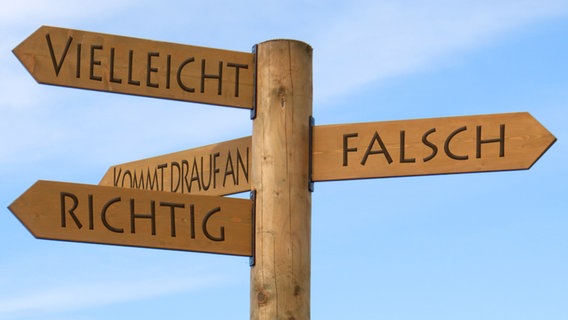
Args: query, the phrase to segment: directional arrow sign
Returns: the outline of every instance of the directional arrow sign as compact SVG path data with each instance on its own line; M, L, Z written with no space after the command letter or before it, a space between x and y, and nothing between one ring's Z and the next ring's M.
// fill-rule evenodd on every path
M318 126L313 129L313 180L317 181L440 174L529 169L549 147L555 142L556 138L528 113L501 114L365 123Z
M112 166L106 173L98 185L192 194L213 195L226 195L250 190L249 173L251 154L251 136L189 150L159 156Z
M44 181L38 181L12 204L9 208L36 238L132 246L251 256L252 248L252 201L245 199L183 195L172 193Z
M195 102L252 109L253 95L254 56L250 53L231 51L170 43L46 26L42 26L12 51L35 79L41 83L95 90Z

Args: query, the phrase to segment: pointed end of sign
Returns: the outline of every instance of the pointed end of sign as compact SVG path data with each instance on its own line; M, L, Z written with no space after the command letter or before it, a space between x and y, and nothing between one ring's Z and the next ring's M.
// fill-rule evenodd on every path
M13 53L33 77L33 59L32 55L26 52L26 44L24 39L24 42L20 43L17 47L12 50Z
M558 139L547 130L548 135L542 139L546 140L544 141L548 141L548 143L543 143L544 148L543 148L541 153L534 159L533 163L530 164L529 169L548 151L557 140Z
M38 53L43 51L41 47L44 44L45 40L44 38L42 42L42 37L46 28L50 28L52 27L42 26L24 40L12 50L13 53L32 76L38 83L42 82L38 80L38 76L36 70L36 56Z
M33 231L33 229L28 226L26 222L27 222L25 211L25 206L21 204L24 202L20 199L22 198L20 195L20 197L16 199L13 203L8 206L8 209L17 219L36 239L37 237Z
M28 189L16 199L8 206L8 209L21 221L20 216L23 210L22 210L25 206L26 201L27 203L27 195L30 190L33 186Z
M7 208L13 215L17 217L17 202L19 198L15 200L13 200L15 201L11 203Z
M35 209L37 207L33 204L35 200L36 201L38 189L40 189L43 182L40 180L35 183L22 194L8 206L9 211L19 220L34 237L39 238L37 234L34 232L35 228L34 227L36 223L36 217L38 214Z
M527 169L530 169L552 146L557 140L557 138L537 120L530 113L526 113L534 122L531 127L530 131L534 132L533 133L534 139L538 145L538 149L540 152L534 159Z
M17 57L20 62L32 76L36 81L38 81L37 80L34 73L35 67L35 59L33 54L29 49L26 43L26 42L29 38L25 40L22 43L12 50L13 54Z

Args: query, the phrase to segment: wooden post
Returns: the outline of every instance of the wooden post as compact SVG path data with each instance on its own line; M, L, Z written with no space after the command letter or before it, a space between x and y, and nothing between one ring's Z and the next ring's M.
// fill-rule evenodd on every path
M304 43L291 40L272 40L257 45L256 117L253 122L252 149L251 187L256 193L256 216L254 257L251 272L251 319L258 320L306 320L310 317L311 194L309 190L310 178L310 120L312 112L312 48Z

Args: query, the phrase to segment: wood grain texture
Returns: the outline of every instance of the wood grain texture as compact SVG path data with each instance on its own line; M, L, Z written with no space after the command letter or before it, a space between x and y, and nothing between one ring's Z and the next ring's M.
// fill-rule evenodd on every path
M253 159L251 188L256 191L255 265L251 268L251 319L260 320L286 319L303 320L310 318L310 259L311 195L309 191L309 144L310 118L312 110L312 50L307 44L289 40L274 40L257 45L257 115L253 123L253 135L252 139Z

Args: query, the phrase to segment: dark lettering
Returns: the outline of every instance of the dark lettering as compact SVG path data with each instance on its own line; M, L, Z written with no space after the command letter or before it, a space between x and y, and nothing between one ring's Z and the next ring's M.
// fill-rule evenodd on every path
M386 159L389 164L393 161L380 136L376 130L375 132L372 139L368 146L363 158L361 162L361 165L365 165L369 155L376 154L384 154L384 155ZM378 150L373 150L373 147L375 142L379 143L380 149Z
M139 178L136 171L134 171L133 178L133 188L142 189L144 189L144 183L143 172L141 169L140 174Z
M225 239L225 231L224 226L220 226L220 236L216 237L210 234L207 228L207 224L210 218L216 213L221 211L221 210L220 206L209 211L204 218L203 222L202 223L202 229L205 236L209 239L213 241L224 241Z
M101 65L101 61L99 60L95 60L95 50L102 50L104 46L100 45L91 45L90 52L90 79L93 80L98 81L102 81L102 77L100 76L95 76L94 73L94 66L96 65L100 66Z
M81 72L81 50L82 46L81 43L78 43L77 46L77 53L76 70L76 78L80 78Z
M133 61L134 51L129 49L128 71L128 84L133 85L139 86L140 85L140 81L136 80L133 79Z
M151 73L156 73L158 70L158 68L153 68L152 65L152 57L159 57L159 53L157 52L148 52L147 65L147 86L149 87L158 88L160 84L151 82Z
M349 148L348 144L348 139L351 138L358 137L358 133L349 133L343 135L343 166L348 166L348 152L357 152L357 148Z
M235 97L239 97L239 80L240 68L247 69L248 69L248 65L244 64L228 63L227 62L227 66L230 67L234 67L235 69Z
M204 165L204 157L201 157L201 184L203 188L206 192L209 188L211 184L212 178L212 154L209 154L209 166L208 170L205 170ZM206 171L210 172L209 173L209 179L207 183L207 185L204 180L205 172ZM196 166L195 162L194 161L194 166Z
M111 46L110 53L110 77L109 81L115 83L122 83L122 80L118 78L115 78L115 48L112 48Z
M118 184L122 170L121 168L119 169L118 176L117 175L117 168L115 167L113 167L114 176L113 177L113 184L115 188L116 186L117 188ZM124 185L121 186L124 187Z
M239 182L239 167L241 168L244 173L247 182L248 182L248 178L249 158L249 149L247 146L246 151L246 166L244 163L241 155L239 151L239 149L237 149L237 181L236 183L238 186Z
M160 206L163 206L170 207L170 211L171 231L171 235L172 237L176 237L175 215L175 208L185 208L185 204L176 203L164 202L160 202Z
M177 73L177 82L180 87L181 88L185 91L193 93L194 91L195 93L195 89L187 86L183 83L181 75L183 70L187 64L188 64L194 61L194 57L191 57L182 62L179 67Z
M233 185L237 184L236 183L235 179L233 163L232 164L232 159L230 151L229 150L227 157L223 182L223 187L224 187L226 183L226 179L228 175L232 175L233 179Z
M107 218L107 211L109 207L115 203L121 202L121 198L119 196L108 201L103 207L101 213L101 219L104 226L109 230L116 233L124 233L124 229L120 228L113 227L108 221Z
M190 204L190 235L191 239L195 239L195 209L193 204Z
M217 79L218 81L218 95L222 95L222 69L223 63L221 60L219 63L219 73L217 74L206 74L205 72L206 66L205 68L206 60L202 58L201 63L201 93L205 93L205 79Z
M219 154L221 153L217 152L213 154L213 173L214 189L216 189L217 185L216 183L217 179L217 174L220 173L220 169L217 166L217 158L221 155Z
M170 176L171 180L171 186L170 191L172 192L176 192L178 189L180 184L181 178L181 169L179 163L175 162L171 162L171 168L170 172L171 172ZM178 177L177 183L174 190L174 167L176 167L178 172Z
M77 196L71 193L65 192L60 192L61 215L61 228L67 228L66 219L66 212L70 215L77 226L80 230L82 228L82 224L77 217L74 212L78 205L78 200ZM67 204L66 198L72 199L73 203L71 209L67 209L66 202Z
M417 159L413 158L408 158L410 159L405 158L405 145L406 147L405 140L405 132L406 131L402 130L400 132L400 163L415 163Z
M194 181L196 181L198 186L199 191L201 191L201 187L199 175L199 167L198 169L196 158L194 157L193 161L191 177L190 184L189 189L188 187L188 192L191 192L192 185ZM203 159L200 160L203 161Z
M450 145L452 139L459 133L467 130L466 126L457 129L450 134L447 138L444 145L444 149L446 154L451 158L455 160L468 160L468 156L466 155L457 155L453 153L450 149L449 145Z
M438 151L438 147L433 143L428 140L428 136L433 133L437 131L434 127L428 131L422 136L422 140L423 144L431 148L432 149L432 153L428 156L423 158L423 162L427 162L433 159L436 155Z
M501 124L500 127L500 136L499 138L489 139L484 139L486 140L481 139L481 131L482 127L481 126L477 126L476 135L476 158L481 158L481 146L482 144L498 142L500 147L499 152L499 157L504 157L505 153L505 124Z
M88 198L89 216L89 229L92 230L94 229L94 215L93 200L93 196L92 194L88 194Z
M154 188L154 186L156 186L156 190L159 190L158 181L158 176L157 171L158 170L154 169L154 174L152 178L151 177L150 168L147 168L147 176L146 189L149 190L153 190Z
M156 217L155 202L153 199L150 203L150 210L151 210L149 214L139 214L135 213L135 199L130 198L130 214L131 232L132 234L136 233L135 226L135 219L150 219L151 221L151 233L152 235L156 235Z
M51 39L49 34L46 34L46 38L51 58L55 70L56 76L58 76L60 71L73 39L72 37L69 37L59 61L56 59Z
M124 187L125 186L124 181L127 175L128 175L130 180L130 184L126 186L132 188L133 186L133 182L132 175L130 171L131 170L126 170L122 177L122 187Z
M164 168L168 167L167 166L167 163L165 163L157 166L158 170L160 170L160 189L158 190L163 191L164 191Z
M166 60L166 89L170 89L171 77L171 55L168 54Z
M185 191L185 187L187 187L187 191L189 192L191 188L190 184L188 182L187 177L189 173L189 164L187 160L182 160L181 169L183 178L182 179L182 188L181 193L184 193Z

